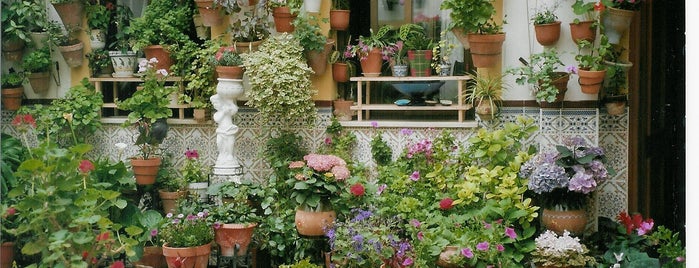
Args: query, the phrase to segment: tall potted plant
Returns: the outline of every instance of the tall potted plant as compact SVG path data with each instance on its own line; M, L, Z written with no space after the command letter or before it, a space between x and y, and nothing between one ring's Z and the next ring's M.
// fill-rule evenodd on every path
M25 78L22 72L16 72L12 69L10 69L10 72L3 74L1 80L2 104L2 108L6 110L15 111L19 109L21 105L21 102L24 89L23 84Z
M569 79L569 72L560 71L559 68L564 66L559 57L558 53L555 49L552 48L543 50L543 52L531 55L529 61L519 58L524 65L521 67L510 69L506 72L519 76L515 81L521 85L528 84L533 86L533 92L541 107L551 107L560 108L567 89L567 83ZM567 69L572 72L572 67Z
M128 6L120 4L116 6L116 11L113 23L115 24L117 30L115 34L116 41L110 45L111 50L108 52L110 57L114 71L113 77L132 77L135 68L137 64L137 55L135 51L131 51L130 41L132 40L129 28L131 19L133 15L131 10Z
M122 126L125 127L136 126L139 133L134 144L139 147L140 151L139 156L132 158L131 163L137 178L137 183L146 185L154 183L161 160L158 156L159 150L159 146L166 136L169 127L167 123L166 119L172 116L172 110L167 106L170 102L169 97L175 90L175 88L163 85L168 74L164 69L160 69L156 70L157 59L151 58L152 59L142 61L139 65L144 75L143 79L144 85L142 90L138 90L130 97L122 101L117 100L117 107L120 109L130 111L126 120Z
M180 95L182 103L188 103L194 110L194 119L198 122L202 122L206 120L207 110L211 108L210 97L215 94L216 88L215 70L216 66L212 64L212 55L216 55L223 43L219 38L214 40L206 40L201 48L195 52L194 60L191 63L190 70L186 75L184 79L188 81L185 90L188 93Z
M457 28L462 33L468 34L468 42L471 49L471 54L475 67L493 67L501 53L503 43L505 39L505 33L502 32L502 25L497 24L493 19L496 10L491 0L444 0L439 8L444 10L451 9L450 17L452 18L452 23L449 27L452 29Z

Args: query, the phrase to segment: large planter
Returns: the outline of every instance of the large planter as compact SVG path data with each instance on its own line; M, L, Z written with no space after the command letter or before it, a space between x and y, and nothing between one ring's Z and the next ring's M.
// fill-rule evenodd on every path
M110 57L114 71L115 72L111 75L116 78L133 77L134 70L137 65L137 54L132 51L127 51L125 54L120 51L109 51Z
M104 30L100 29L91 29L90 32L90 46L91 50L95 50L102 49L105 47L106 43L106 33Z
M147 266L155 268L160 268L167 267L167 265L164 255L163 257L162 247L156 246L149 246L143 248L143 254L140 260L133 263L137 265Z
M318 76L324 74L327 68L327 57L330 52L335 41L330 39L328 39L323 49L319 51L315 50L305 51L305 55L309 66L313 70L315 75Z
M350 15L350 10L331 10L330 13L330 17L329 21L331 29L343 31L348 29L349 27Z
M52 3L54 8L58 14L65 27L69 32L73 31L77 31L81 29L82 22L84 15L84 7L81 0L75 0L75 1L60 3Z
M455 36L460 42L464 48L465 49L470 49L470 44L468 41L468 35L463 28L452 28L452 32Z
M168 247L168 243L163 245L163 255L165 256L167 264L169 268L207 268L209 256L211 251L211 243L195 247L181 248L174 248Z
M34 73L30 73L27 77L34 93L37 94L43 94L47 92L50 86L50 74L47 70L47 72Z
M170 68L173 64L173 62L169 52L163 46L159 45L152 45L144 48L143 49L145 56L148 59L155 58L159 61L155 65L156 70L165 69L169 74Z
M321 209L316 210L314 211L309 209L301 208L297 208L295 216L295 222L296 228L299 234L305 236L321 236L325 235L324 230L332 227L333 223L336 218L336 214L334 210L327 209L323 209L321 205Z
M551 82L558 89L558 93L554 102L549 102L543 101L539 102L540 108L561 108L563 101L565 97L565 93L567 92L567 84L569 80L570 74L563 72L556 72L560 76Z
M136 158L132 158L131 163L135 178L138 185L151 185L155 183L156 177L161 164L161 159L159 158L140 159Z
M350 108L353 104L354 102L350 100L336 100L334 101L333 102L333 106L334 110L333 113L337 119L337 120L342 121L348 121L352 120L353 112Z
M170 192L159 190L158 193L162 203L163 210L165 214L170 213L176 214L177 210L177 201L180 199L185 197L187 193L186 191L182 191Z
M454 262L454 258L460 256L459 247L455 246L446 246L443 251L439 254L436 264L440 267L447 268L459 268L458 264Z
M421 77L425 77L430 76L432 71L431 64L433 53L432 55L432 50L408 50L407 55L410 68L410 72L411 76Z
M332 64L332 68L333 80L340 83L349 81L348 70L348 66L346 63L338 62L337 62Z
M477 34L468 34L468 40L471 47L471 54L474 66L480 68L485 68L494 67L500 59L502 49L502 45L506 37L504 33L500 34L487 35Z
M23 55L23 51L26 45L24 40L17 38L9 38L11 39L3 40L2 45L3 59L10 61L20 61Z
M552 231L560 235L566 230L575 235L580 235L584 232L587 222L587 216L585 210L580 209L578 210L563 210L543 209L541 221L543 226L547 229Z
M0 267L12 267L12 264L14 260L14 242L3 242L0 247Z
M553 45L558 41L560 37L561 25L561 21L555 21L554 23L546 24L534 24L536 39L538 43L544 46L549 46Z
M583 40L587 40L593 44L596 37L596 26L594 26L594 21L582 21L577 23L570 23L570 27L571 37L574 42L578 43Z
M256 223L252 224L223 224L217 229L215 229L215 240L221 249L220 254L223 256L230 257L235 255L239 256L243 256L247 254L249 244L253 235L254 230L257 225ZM238 248L236 253L236 244Z
M22 86L14 88L4 88L1 90L2 102L2 109L12 111L17 111L21 106L21 102L24 89Z
M371 77L375 77L380 76L381 72L382 62L383 62L381 50L378 48L372 48L366 57L361 57L360 62L362 70L364 76Z
M273 15L275 26L275 30L280 33L285 32L293 32L295 28L293 22L297 16L297 14L292 14L289 7L275 7L273 10Z
M216 66L215 69L218 78L233 79L242 79L244 74L245 70L243 66Z
M83 42L79 42L79 43L71 45L63 46L58 47L61 54L69 67L73 68L82 66L84 57L83 52L84 46Z
M624 33L628 30L635 14L635 12L631 10L627 10L611 7L607 7L607 11L603 13L602 22L604 26L604 31L608 38L609 43L614 44L619 44L619 42Z
M214 5L214 0L195 0L196 5L199 12L202 18L203 25L208 27L222 25L224 17L224 13L221 5L219 4Z
M317 13L320 11L320 7L322 2L321 0L304 0L303 3L303 5L306 11L309 12L313 13Z
M606 74L606 70L596 71L592 71L579 69L578 72L579 77L578 82L581 87L581 91L586 94L598 94L604 80Z
M208 196L207 192L208 188L208 182L198 182L194 183L189 183L188 186L188 191L197 197L200 203L204 203L208 202Z

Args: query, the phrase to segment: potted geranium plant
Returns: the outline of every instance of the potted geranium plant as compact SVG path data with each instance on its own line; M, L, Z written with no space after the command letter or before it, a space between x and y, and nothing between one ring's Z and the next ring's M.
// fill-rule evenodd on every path
M606 66L604 63L604 58L611 48L606 35L601 34L599 45L595 46L596 45L586 40L581 40L578 44L578 54L574 57L578 63L577 73L579 77L579 82L582 92L588 94L598 94L604 80L606 73ZM584 53L583 50L589 50L589 53Z
M324 234L323 230L332 224L336 216L336 214L330 206L338 197L344 186L344 181L350 177L350 172L345 161L334 155L309 154L303 157L303 161L294 161L289 164L290 174L285 183L294 189L290 197L295 200L298 207L296 214L296 226L300 234L310 236L318 236Z
M164 222L160 227L159 234L160 240L163 244L163 254L166 258L169 267L190 267L195 268L207 267L211 248L211 243L214 238L214 233L212 228L207 219L208 214L205 210L194 214L185 215L181 214L175 215L168 213Z
M213 57L212 62L215 66L216 73L218 78L233 79L242 79L245 70L243 66L243 62L242 58L236 49L236 47L230 46L224 46L219 48L219 49Z
M159 146L166 136L169 127L167 123L166 119L172 116L172 111L168 106L170 102L169 96L176 90L172 87L163 85L169 73L163 69L156 70L157 59L153 58L148 60L144 60L139 64L140 72L144 74L143 79L144 82L142 90L138 90L130 97L122 101L116 100L117 108L130 111L126 121L121 125L124 127L136 126L139 133L135 141L140 150L139 156L132 158L131 163L139 184L153 184L161 161L157 156L159 152Z
M521 177L529 179L528 189L537 194L543 208L542 217L542 223L548 229L560 234L565 230L580 235L584 230L587 223L587 218L585 210L588 195L595 191L601 183L615 176L616 172L607 162L603 147L588 146L586 141L580 137L565 138L563 145L556 145L557 152L540 152L522 165L519 173ZM551 220L555 218L559 220Z
M496 11L491 0L444 0L440 7L443 10L451 10L450 16L452 21L448 29L458 29L454 32L457 36L462 35L467 35L468 45L464 44L464 47L470 47L474 66L479 67L490 67L494 66L502 49L502 44L505 39L505 33L502 32L502 25L494 21L493 17Z
M188 184L188 190L197 196L199 201L203 203L207 202L208 198L207 190L208 186L209 175L211 172L210 166L205 166L200 160L198 151L194 149L191 150L187 149L184 154L186 158L184 166L180 170L181 175Z
M549 46L553 45L557 42L560 37L561 21L559 21L557 16L554 12L558 6L558 1L554 5L546 5L541 7L536 10L534 15L531 19L534 25L536 39L538 43L544 46Z
M549 230L547 230L535 239L536 243L536 248L532 253L532 261L539 267L588 267L596 264L594 257L590 256L589 251L585 245L583 245L577 237L571 237L567 230L560 236Z
M557 51L553 48L549 48L540 53L532 54L527 62L522 57L520 60L524 66L507 70L507 73L513 74L518 76L515 81L519 85L529 84L533 86L533 92L537 100L542 107L555 107L559 108L567 90L567 84L569 77L569 73L557 70L564 66ZM573 68L568 68L571 73Z
M593 43L596 38L596 31L599 24L599 12L604 8L601 2L588 2L581 0L576 0L572 6L573 12L579 16L584 16L584 22L577 18L570 24L570 30L573 41L577 43L582 40L586 40Z

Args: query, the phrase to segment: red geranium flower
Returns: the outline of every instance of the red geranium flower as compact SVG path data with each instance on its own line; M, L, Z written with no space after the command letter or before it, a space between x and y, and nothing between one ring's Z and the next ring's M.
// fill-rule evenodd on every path
M363 196L365 192L365 187L360 183L356 183L350 187L350 192L355 196Z
M594 6L594 10L599 12L604 11L605 7L603 3L601 2L597 2Z
M34 128L36 128L36 123L32 115L28 114L20 115L18 113L12 121L11 124L16 127L23 126L21 125L26 124Z
M119 260L121 261L117 261L113 263L110 267L111 268L123 268L125 267L123 261Z
M96 241L105 241L109 239L109 232L104 232L102 233L97 235L96 237Z
M442 199L439 203L440 209L445 210L451 209L453 206L453 201L452 199L447 197L447 198Z
M80 163L79 168L80 172L85 173L87 173L95 169L94 165L88 160L82 160Z

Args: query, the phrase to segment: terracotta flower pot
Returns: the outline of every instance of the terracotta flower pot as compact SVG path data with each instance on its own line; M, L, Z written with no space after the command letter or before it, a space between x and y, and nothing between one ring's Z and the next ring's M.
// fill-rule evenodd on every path
M324 211L308 211L301 209L297 209L295 216L295 223L297 230L300 235L309 236L323 236L326 228L332 227L333 223L336 218L336 214L334 210Z
M223 224L217 229L215 229L215 241L221 248L221 255L229 257L236 255L236 245L238 245L237 256L242 256L247 254L248 247L253 235L254 230L257 225L256 223L254 224Z
M464 48L465 49L470 49L470 44L468 41L468 35L464 30L463 28L452 28L452 32L455 36L460 42Z
M292 32L296 29L292 23L298 15L296 14L292 14L289 7L275 7L273 10L273 15L275 26L276 31L280 33L285 32Z
M624 114L626 110L626 101L615 101L611 102L607 102L605 103L605 107L607 111L608 114L616 116Z
M161 190L159 190L158 192L162 203L163 210L165 214L170 213L176 213L177 209L177 200L178 200L186 196L187 192L188 191L183 191L169 192Z
M315 50L307 51L305 52L308 65L313 70L315 75L318 76L324 74L327 68L327 57L330 52L335 41L331 39L327 39L324 49L319 51Z
M9 61L20 61L23 55L23 51L26 45L24 40L17 38L12 38L7 40L3 40L2 45L3 58Z
M216 73L218 78L235 79L242 79L244 74L245 70L243 66L217 66L215 67Z
M58 47L64 59L69 67L73 68L82 66L84 58L83 53L84 45L82 41L78 43L73 45L63 46Z
M432 71L431 64L433 54L431 50L408 50L407 54L409 63L411 76L418 77L424 77L431 76Z
M6 110L13 111L18 110L21 106L22 97L24 89L22 86L14 88L4 88L1 90L2 96L2 108Z
M596 28L597 27L593 26L594 21L582 21L578 23L570 23L570 27L571 37L574 42L578 43L582 40L586 40L590 42L594 42L596 35Z
M149 266L155 268L160 268L167 267L167 265L164 255L163 257L162 247L156 246L147 246L149 247L144 247L143 254L140 260L133 263L137 265Z
M498 110L498 106L493 104L492 106L490 101L480 101L475 108L475 111L478 115L480 119L485 121L492 120L495 114L497 114Z
M606 70L596 71L582 70L578 70L579 77L578 82L581 87L581 91L586 94L598 94L604 80L606 74Z
M214 0L195 0L196 5L198 10L202 17L203 25L208 27L221 25L223 22L223 10L221 5L219 4L214 5Z
M542 24L534 25L536 39L538 43L544 46L548 46L553 45L560 39L561 24L560 20L555 22L550 24Z
M163 46L159 45L153 45L143 48L143 50L147 59L156 58L158 61L155 66L156 70L161 69L165 69L169 74L170 70L171 65L172 66L173 62L169 52Z
M367 56L360 58L360 62L362 70L364 76L371 77L376 77L381 75L381 69L383 61L381 51L379 48L372 48Z
M30 73L28 77L29 82L35 94L43 94L47 92L50 86L50 76L49 72L42 72L38 73Z
M339 30L343 31L348 29L349 27L350 15L350 10L331 10L330 13L330 25L331 29L335 30Z
M561 236L565 230L566 230L573 234L579 235L584 232L587 222L587 218L585 210L558 210L544 209L542 213L542 219L541 217L542 224L545 228L554 232Z
M348 67L346 63L337 62L332 65L333 80L340 83L349 81L348 72Z
M165 256L167 264L169 268L207 268L209 256L211 251L211 243L195 247L181 248L174 248L168 247L168 243L163 245L163 255Z
M500 34L487 35L477 34L468 34L468 38L471 48L471 54L474 66L480 68L487 68L495 66L500 59L502 49L502 45L505 39L505 33Z
M132 158L131 161L132 168L136 179L136 183L140 185L151 185L155 183L156 177L161 164L161 158L156 158L142 159Z
M4 242L1 244L0 251L0 267L12 267L12 264L14 260L14 242Z
M70 31L76 31L81 28L82 22L84 15L84 7L81 1L75 1L60 3L52 3L54 8L58 14L66 29Z
M570 74L563 72L556 72L561 76L553 81L552 83L559 91L554 102L549 102L543 101L539 103L541 108L561 108L563 101L565 97L565 93L567 92L567 84L569 80Z
M333 106L334 110L333 113L338 120L341 121L348 121L352 120L352 117L354 113L350 108L354 103L353 101L349 100L336 100L334 101L333 102Z

